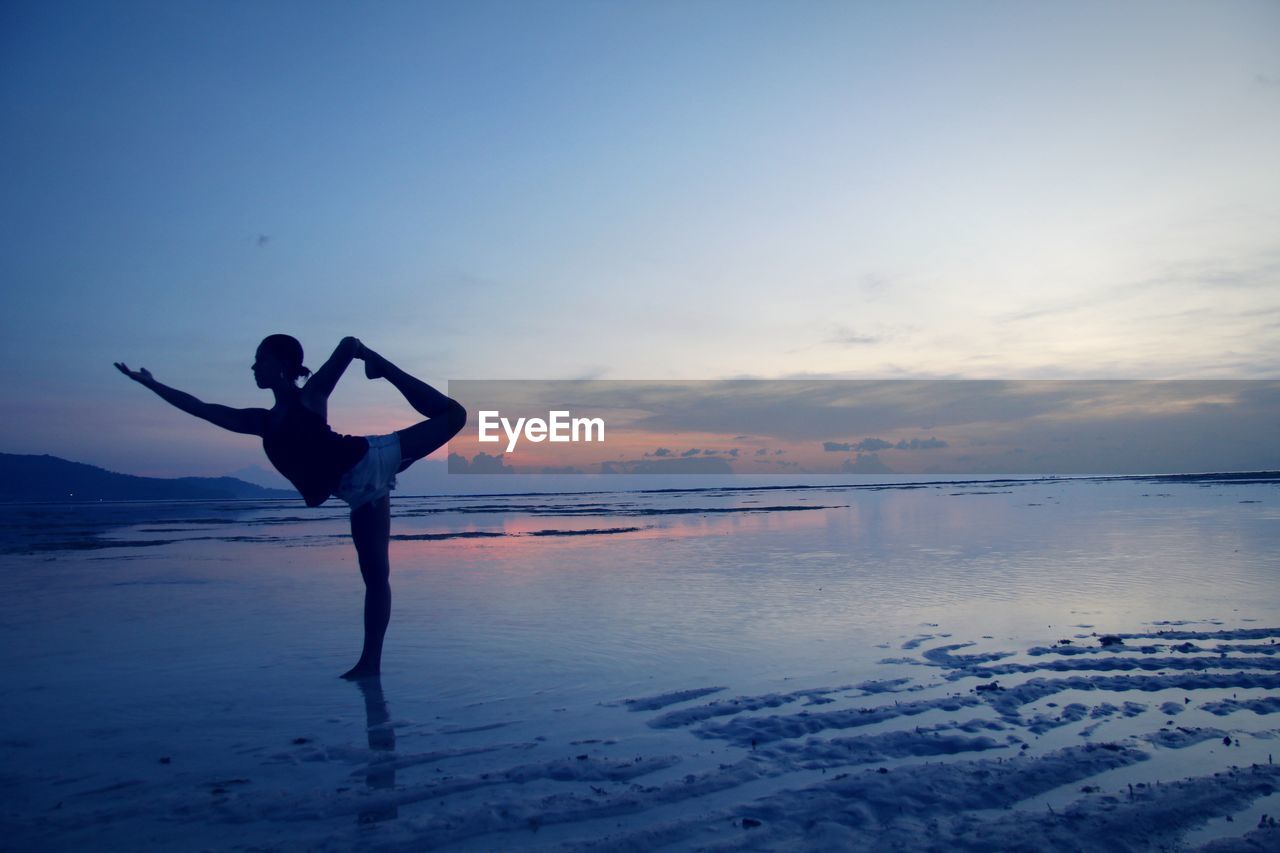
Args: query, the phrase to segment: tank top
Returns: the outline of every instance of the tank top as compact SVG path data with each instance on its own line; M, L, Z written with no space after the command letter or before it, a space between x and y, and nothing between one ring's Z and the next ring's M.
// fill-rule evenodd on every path
M263 448L274 467L295 486L309 507L320 506L334 491L343 477L366 453L369 445L366 438L339 434L332 430L321 416L302 405L296 405L287 409L283 419L277 422L269 414L263 438Z

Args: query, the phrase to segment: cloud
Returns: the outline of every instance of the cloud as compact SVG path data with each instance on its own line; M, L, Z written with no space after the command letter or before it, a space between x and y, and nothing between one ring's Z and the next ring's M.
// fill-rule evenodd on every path
M480 451L470 460L456 453L450 453L448 457L448 472L452 474L510 474L515 473L514 469L505 465L502 454L490 455Z
M760 448L755 451L755 456L760 456L767 455L769 451L767 448Z
M825 339L825 343L831 343L849 345L867 345L879 343L884 340L884 336L861 333L847 327L839 326L832 335Z
M540 473L553 475L558 474L584 474L585 472L580 468L573 466L549 466L541 468Z
M680 458L688 458L701 455L708 456L726 455L732 457L737 457L740 452L738 448L726 449L700 448L692 448L679 453ZM645 458L675 458L676 452L666 447L661 447L652 452L646 452L641 455Z
M796 468L800 467L801 462L778 459L753 459L752 461L758 465L773 465L782 468Z
M601 462L601 474L734 474L733 470L728 461L722 458L700 456L696 458L651 459Z
M927 439L923 439L914 438L909 441L905 440L901 440L892 446L896 449L903 450L931 449L948 447L948 443L935 437L931 437Z
M859 454L855 460L845 459L841 467L842 473L861 474L889 474L894 472L874 453L868 454Z
M932 437L925 439L914 438L909 440L900 440L895 443L874 437L868 437L857 443L823 441L823 448L825 452L848 452L852 451L867 452L873 452L890 449L905 450L913 450L943 448L949 446L946 441Z
M1207 288L1271 290L1280 271L1280 258L1273 249L1244 256L1211 257L1165 265L1140 278L1111 282L1086 294L991 317L999 323L1010 323L1042 319L1082 312L1100 312L1117 313L1113 305L1141 300L1143 323L1150 323L1149 306L1162 303L1173 304L1184 298L1175 294L1197 291ZM1203 321L1204 313L1194 308L1191 315ZM1275 80L1273 84L1257 83L1280 87L1280 78L1269 78ZM1161 294L1165 298L1153 298L1152 292Z

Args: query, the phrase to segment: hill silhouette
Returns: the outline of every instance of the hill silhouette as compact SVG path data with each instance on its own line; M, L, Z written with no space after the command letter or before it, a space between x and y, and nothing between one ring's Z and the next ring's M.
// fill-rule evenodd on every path
M162 478L141 477L114 472L95 466L71 461L49 455L25 455L0 453L0 502L76 502L106 500L164 500L263 499L298 498L297 493L291 490L266 488L231 477L206 478L202 477Z

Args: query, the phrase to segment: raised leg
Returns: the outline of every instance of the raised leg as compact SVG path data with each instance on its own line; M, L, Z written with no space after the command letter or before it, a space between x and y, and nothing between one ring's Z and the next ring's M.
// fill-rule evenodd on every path
M365 590L364 613L364 642L362 654L356 665L341 677L349 679L359 679L379 675L383 642L390 618L391 598L389 574L390 500L388 495L351 511L351 528Z
M362 346L359 356L365 361L366 375L372 378L387 378L413 408L428 419L398 432L401 448L401 471L445 444L462 429L466 422L466 410L458 403L426 383L405 372L375 352Z

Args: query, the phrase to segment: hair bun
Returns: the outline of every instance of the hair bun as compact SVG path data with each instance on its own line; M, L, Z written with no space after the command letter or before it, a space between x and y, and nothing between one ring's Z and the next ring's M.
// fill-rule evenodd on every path
M274 334L266 337L259 346L259 351L269 352L276 358L284 364L286 370L290 371L294 380L311 374L310 370L303 366L304 352L299 341L291 336L283 334Z

